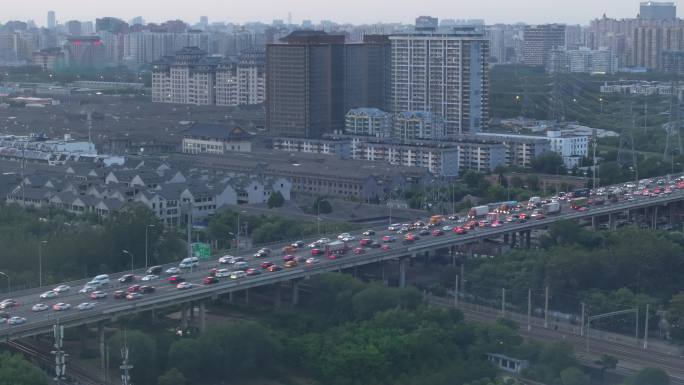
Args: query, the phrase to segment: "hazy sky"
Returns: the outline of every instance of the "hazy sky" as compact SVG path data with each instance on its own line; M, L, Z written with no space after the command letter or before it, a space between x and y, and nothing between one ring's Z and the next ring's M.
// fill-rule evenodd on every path
M11 1L12 5L5 4L0 15L0 21L33 19L39 25L46 25L46 12L51 9L56 12L58 21L62 23L71 19L90 20L107 15L128 20L135 16L143 16L146 21L156 22L178 18L191 23L197 22L200 15L208 15L210 20L231 22L260 21L269 22L275 19L287 20L288 12L292 13L293 22L298 23L305 19L316 21L323 19L339 22L363 23L386 22L412 22L416 15L431 15L436 17L461 19L472 18L485 19L486 23L506 22L526 22L530 23L559 22L587 25L590 20L605 14L615 18L633 17L638 13L639 1L635 0L396 0L97 0L26 0L22 1ZM675 2L684 4L684 0Z

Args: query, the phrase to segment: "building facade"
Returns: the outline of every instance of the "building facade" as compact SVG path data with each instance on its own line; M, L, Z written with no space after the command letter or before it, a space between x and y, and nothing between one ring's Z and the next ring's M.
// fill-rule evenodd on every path
M407 111L395 114L393 118L393 133L392 137L398 140L417 140L415 139L432 140L441 139L445 137L445 130L444 123L440 118L429 112L419 111Z
M379 137L388 137L392 128L392 115L377 108L356 108L348 111L345 117L345 132L350 135L357 135Z
M549 60L552 50L566 47L565 40L566 29L565 25L559 24L547 24L545 25L536 25L526 26L524 30L523 63L527 65L536 66L546 66Z
M192 154L215 154L220 155L229 152L251 152L251 135L238 127L230 129L222 125L201 123L195 123L185 132L182 144L182 152Z

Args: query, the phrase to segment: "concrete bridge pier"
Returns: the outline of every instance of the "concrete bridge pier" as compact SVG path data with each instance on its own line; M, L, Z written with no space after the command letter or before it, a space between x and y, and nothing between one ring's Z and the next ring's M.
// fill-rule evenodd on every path
M611 213L608 215L609 219L609 230L612 231L616 230L617 227L616 222L616 215L615 213Z
M198 327L201 334L202 333L206 330L206 308L205 301L200 301L198 305L198 313L199 323Z
M296 280L292 280L292 305L294 306L298 305L299 301L299 284Z
M103 379L107 380L105 377L106 369L106 356L105 333L105 325L104 321L99 321L97 324L97 328L99 344L100 360L100 367Z
M276 309L280 309L282 304L282 295L281 290L280 283L276 283L275 286L274 302L274 306Z
M599 225L598 221L598 217L596 216L592 216L591 219L592 230L595 232L598 231L598 225Z
M405 257L401 257L399 260L399 287L403 289L406 285L406 269L408 261L409 258Z
M235 294L234 293L236 292L232 291L228 293L229 297L229 304L234 304L234 298Z
M249 289L245 289L244 291L245 295L245 303L248 304L249 304Z
M510 242L510 235L508 234L504 234L503 236L503 240L504 244L509 244Z
M517 240L517 233L513 232L512 234L511 232L511 243L510 247L513 248L517 247L516 246Z
M654 206L652 209L652 218L651 216L652 224L652 228L654 231L657 227L658 208L658 206Z
M523 233L525 241L525 247L526 249L530 249L531 245L531 230L527 230L523 232Z
M189 308L187 303L181 305L180 315L181 317L181 328L183 331L187 330L188 326L188 318Z

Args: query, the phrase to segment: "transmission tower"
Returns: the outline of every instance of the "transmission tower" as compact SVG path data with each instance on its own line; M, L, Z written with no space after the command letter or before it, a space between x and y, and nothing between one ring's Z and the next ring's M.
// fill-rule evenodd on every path
M128 350L126 333L124 330L124 345L121 349L122 363L120 366L121 372L121 385L131 385L130 378L130 370L134 368L129 362L129 350Z
M50 352L55 356L55 375L54 379L58 385L64 380L66 379L66 358L68 355L62 350L63 346L64 326L57 324L53 326L54 346L55 350Z

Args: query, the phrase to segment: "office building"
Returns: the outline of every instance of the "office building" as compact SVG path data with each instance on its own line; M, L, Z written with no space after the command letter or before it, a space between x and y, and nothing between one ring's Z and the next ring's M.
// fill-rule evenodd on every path
M451 136L480 131L488 126L488 104L489 100L488 85L489 42L485 37L481 28L471 27L456 27L442 31L432 28L430 23L421 23L415 32L390 35L391 47L391 112L395 114L410 111L428 111L443 124L446 136Z
M52 11L48 11L47 16L47 28L50 29L55 29L56 27L56 17L55 12L51 10Z
M66 29L68 34L72 36L79 36L83 34L82 29L82 23L79 21L75 20L71 20L66 23Z
M275 44L267 44L266 85L266 128L274 136L318 138L323 134L342 130L344 126L344 50L344 35L331 35L321 31L295 31Z
M663 59L662 68L665 73L680 75L684 75L684 51L663 51Z
M344 89L344 109L345 113L354 108L375 108L385 111L389 108L391 73L390 65L391 53L390 42L387 35L365 35L361 43L345 44Z
M658 21L667 20L676 20L676 6L674 2L657 2L650 1L646 2L640 2L640 9L639 18L643 20L654 20Z
M50 72L55 70L59 66L63 65L65 61L65 55L63 50L59 47L54 47L52 48L48 48L33 52L32 61L31 60L32 65L40 67L42 71L46 72Z
M557 24L548 24L544 25L525 26L524 32L523 61L524 64L534 66L546 66L551 54L552 50L566 47L565 41L566 29L565 25Z
M368 136L377 137L389 137L392 126L392 118L391 114L376 108L356 108L348 111L345 117L345 132L350 135Z

